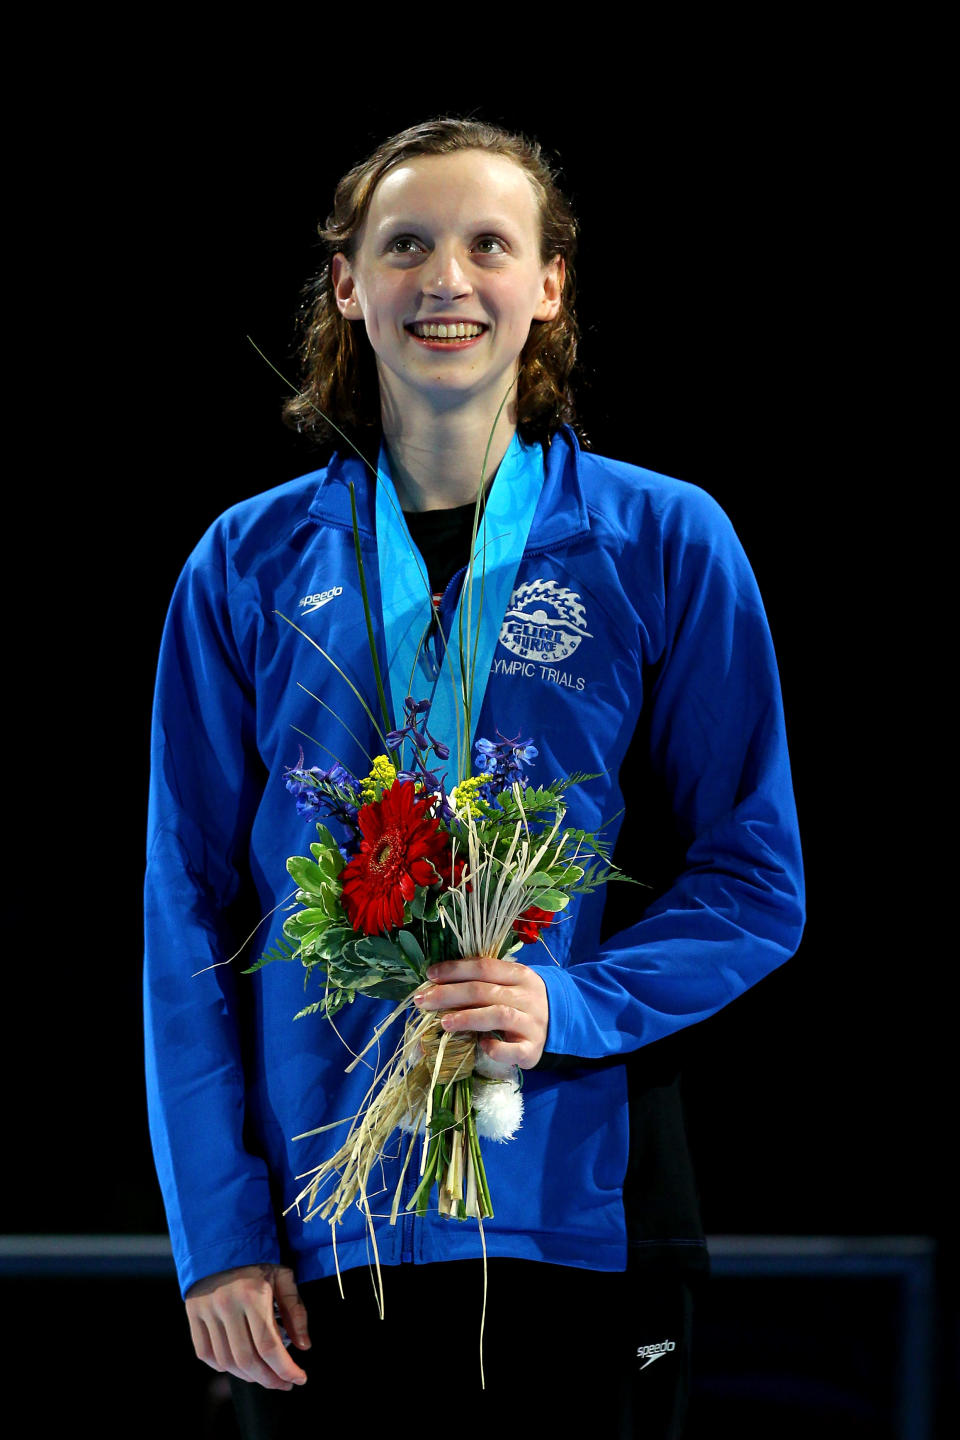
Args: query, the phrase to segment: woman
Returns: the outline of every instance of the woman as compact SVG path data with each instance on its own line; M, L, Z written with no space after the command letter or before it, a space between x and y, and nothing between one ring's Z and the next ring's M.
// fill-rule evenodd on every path
M358 1379L342 1372L352 1353L386 1386L410 1386L381 1423L423 1428L422 1392L466 1398L456 1425L554 1423L587 1399L599 1433L679 1434L689 1369L690 1279L706 1262L679 1108L671 1036L715 1011L794 952L803 924L802 873L775 661L756 582L727 519L702 490L581 451L572 428L574 222L536 146L476 122L436 120L396 135L342 180L323 238L329 252L306 328L307 383L289 418L323 433L330 416L380 468L380 486L346 443L323 469L232 508L205 535L180 578L165 631L157 690L147 902L147 1036L152 1135L194 1342L201 1359L231 1375L249 1434L284 1434L312 1404L327 1421L356 1413ZM296 1178L331 1152L330 1137L291 1138L356 1113L368 1083L328 1026L289 1019L304 1003L299 967L274 965L251 981L224 964L254 920L284 901L285 860L306 842L281 780L299 732L356 773L365 773L373 737L357 696L278 611L335 659L363 696L375 693L354 559L349 483L355 487L362 556L398 724L407 687L401 634L423 605L422 558L437 607L433 638L416 659L418 684L432 685L444 659L436 635L454 633L481 477L487 538L486 633L477 670L475 736L531 737L539 751L534 778L544 783L579 770L596 776L571 790L567 823L595 830L623 809L633 824L641 774L667 797L677 858L652 901L602 944L603 892L575 901L533 965L479 957L441 965L422 1005L524 1072L525 1125L515 1142L489 1148L487 1163L497 1214L484 1227L492 1293L485 1348L488 1390L476 1397L475 1329L480 1300L478 1232L435 1215L376 1226L388 1315L380 1324L364 1279L369 1244L358 1212L335 1235L347 1301L336 1295L330 1232L281 1213L299 1189ZM342 1042L356 1053L385 1009L369 1000L337 1016ZM400 1161L386 1160L383 1185L392 1194ZM283 1348L274 1303L302 1364ZM453 749L457 717L436 720Z

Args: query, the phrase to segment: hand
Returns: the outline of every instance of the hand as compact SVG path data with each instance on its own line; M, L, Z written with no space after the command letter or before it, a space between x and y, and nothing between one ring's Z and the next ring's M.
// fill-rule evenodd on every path
M531 1069L538 1063L546 1042L549 1018L549 1005L545 983L537 972L522 964L484 956L441 962L428 968L427 977L436 984L414 996L414 1004L426 1011L445 1011L441 1021L444 1029L455 1032L498 1031L502 1038L490 1036L479 1041L482 1048L493 1061Z
M196 1356L217 1371L230 1373L244 1380L257 1382L268 1389L291 1390L294 1384L304 1384L307 1376L286 1351L274 1314L275 1301L286 1331L301 1350L310 1348L306 1310L300 1298L292 1270L283 1266L267 1263L224 1270L195 1283L186 1294L186 1308Z

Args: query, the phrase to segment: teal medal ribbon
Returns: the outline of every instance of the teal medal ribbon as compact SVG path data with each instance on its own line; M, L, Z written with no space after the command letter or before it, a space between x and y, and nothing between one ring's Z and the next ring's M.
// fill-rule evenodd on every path
M473 567L464 578L450 633L439 640L439 674L429 633L434 619L427 569L412 539L396 494L386 445L380 445L375 523L390 701L396 729L405 725L404 697L432 701L427 724L432 736L450 747L450 759L435 766L447 772L447 791L466 776L459 774L459 745L465 733L465 698L473 670L471 729L465 753L468 776L477 720L481 709L500 629L513 592L516 575L544 483L545 469L541 445L524 446L515 432L488 493L475 544ZM461 635L465 667L461 665Z

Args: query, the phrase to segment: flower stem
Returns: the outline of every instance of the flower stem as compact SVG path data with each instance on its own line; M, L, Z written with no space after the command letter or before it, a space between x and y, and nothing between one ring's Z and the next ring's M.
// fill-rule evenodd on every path
M427 1157L423 1177L416 1191L406 1207L408 1211L415 1208L419 1217L427 1214L430 1192L433 1185L439 1152L439 1142L438 1137L432 1136L429 1142Z
M482 1155L479 1137L477 1133L472 1105L465 1121L468 1140L475 1170L479 1218L492 1218L494 1213Z

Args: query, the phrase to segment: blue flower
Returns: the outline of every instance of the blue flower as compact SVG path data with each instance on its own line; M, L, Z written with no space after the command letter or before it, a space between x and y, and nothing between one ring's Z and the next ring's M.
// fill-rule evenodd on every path
M403 727L389 732L386 737L387 746L392 750L399 748L406 740L410 740L416 752L413 763L416 768L412 771L401 771L398 778L402 779L413 778L422 782L427 790L443 789L435 774L426 769L426 759L431 749L438 759L443 761L449 758L450 751L448 746L431 735L425 722L432 703L426 700L415 701L409 696L403 700L407 723Z
M284 771L285 787L295 798L298 813L309 820L321 815L339 820L349 827L356 827L358 810L358 781L344 766L337 762L327 770L316 766L305 769L303 765L303 753L301 748L297 765Z
M523 767L531 763L539 753L531 740L508 739L501 734L501 741L495 742L482 738L475 741L476 757L475 762L478 770L490 773L491 779L483 788L484 799L491 800L496 793L511 787L513 783L523 779Z

